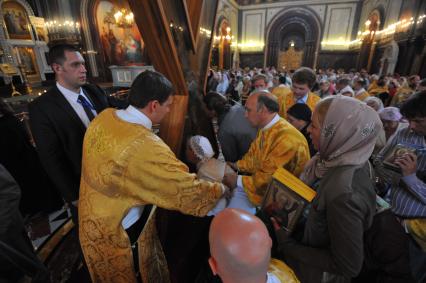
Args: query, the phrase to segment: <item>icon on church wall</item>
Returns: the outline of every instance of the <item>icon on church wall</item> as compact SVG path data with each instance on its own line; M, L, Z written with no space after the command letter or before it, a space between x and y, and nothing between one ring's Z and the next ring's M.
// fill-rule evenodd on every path
M36 32L37 36L37 40L46 42L47 44L48 42L48 36L44 18L32 16L29 16L30 20L30 21Z
M18 63L25 66L25 73L30 76L33 75L37 75L38 73L36 61L34 52L33 48L29 47L25 47L19 46L21 47L16 47L17 51L17 55Z
M136 25L133 21L133 17L128 6L122 7L118 7L114 2L108 1L99 1L99 2L96 8L96 18L98 27L98 31L103 49L104 59L107 65L129 66L130 65L144 65L142 56L144 44L138 29Z
M5 25L10 39L31 39L30 27L27 13L24 7L20 4L14 1L7 1L2 4L1 8Z

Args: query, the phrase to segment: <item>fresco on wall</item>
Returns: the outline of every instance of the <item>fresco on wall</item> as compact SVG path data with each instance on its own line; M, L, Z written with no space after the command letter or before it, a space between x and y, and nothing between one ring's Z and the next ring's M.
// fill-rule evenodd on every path
M28 75L37 75L38 73L35 56L33 48L29 47L16 47L16 48L18 52L17 57L18 55L18 63L24 66L25 68L25 73Z
M31 39L31 35L29 29L29 25L28 16L26 11L24 7L20 4L14 1L8 1L3 3L1 7L2 12L5 25L10 39Z
M101 41L105 61L107 65L117 65L121 66L138 65L143 65L142 54L144 45L141 36L135 23L128 25L121 25L117 24L114 16L122 7L118 7L117 3L110 1L99 1L96 11L96 19L98 27L98 30ZM130 10L128 5L123 7L129 11Z

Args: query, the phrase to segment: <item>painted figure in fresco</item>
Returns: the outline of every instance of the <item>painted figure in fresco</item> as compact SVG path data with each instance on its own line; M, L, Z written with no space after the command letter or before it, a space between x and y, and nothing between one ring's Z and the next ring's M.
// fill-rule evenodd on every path
M14 22L14 15L9 11L8 10L4 16L4 18L7 28L9 34L16 34L17 32Z

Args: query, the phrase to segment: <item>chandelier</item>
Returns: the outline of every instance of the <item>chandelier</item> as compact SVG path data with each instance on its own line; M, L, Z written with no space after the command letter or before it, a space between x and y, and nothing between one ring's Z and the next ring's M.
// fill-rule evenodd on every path
M62 21L58 20L52 20L45 23L48 33L49 40L49 44L53 44L60 43L64 42L72 44L76 44L78 45L81 41L80 26L81 25L77 22L66 20Z
M123 8L114 13L115 25L120 28L130 28L133 26L134 22L134 17L133 13L124 8Z

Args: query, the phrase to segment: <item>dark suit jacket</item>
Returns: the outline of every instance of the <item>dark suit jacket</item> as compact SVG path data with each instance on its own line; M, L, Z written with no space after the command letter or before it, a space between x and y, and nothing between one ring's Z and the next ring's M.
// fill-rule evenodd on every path
M5 115L0 118L0 130L1 134L0 143L0 162L13 177L18 184L21 190L20 212L24 217L28 214L33 215L42 211L48 213L60 209L63 205L62 197L59 194L45 172L40 162L35 149L31 144L28 134L23 123L12 115Z
M50 178L63 197L68 203L77 200L79 196L79 188L80 182L83 140L86 128L73 108L55 85L46 93L29 104L30 127L36 144L40 160ZM98 114L103 110L109 106L108 98L99 87L92 85L87 85L83 87L85 93L92 102Z
M5 168L0 164L0 254L0 282L18 282L21 277L23 277L24 273L33 277L33 282L51 282L48 278L48 272L36 255L34 251L25 229L23 220L19 210L20 191L19 187L13 178Z

